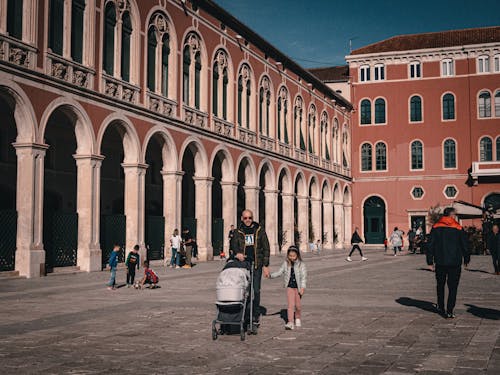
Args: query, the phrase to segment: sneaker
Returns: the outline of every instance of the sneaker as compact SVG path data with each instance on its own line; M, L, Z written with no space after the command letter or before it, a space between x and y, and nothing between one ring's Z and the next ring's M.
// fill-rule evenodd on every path
M192 267L191 266L186 264L186 266L185 264L182 268L188 269Z
M397 254L394 254L394 256L397 256Z
M293 330L294 328L294 324L292 322L288 322L285 326L285 329L288 330Z
M114 288L112 286L108 286L107 289L110 290L114 290Z
M351 262L352 260L350 256L349 255L346 259L346 261Z
M175 269L180 269L181 267L177 265L176 264Z
M130 288L132 286L129 284L127 284L127 288Z
M447 312L446 317L448 319L452 319L456 318L456 315L455 314L451 312Z
M437 314L438 314L443 317L446 317L447 315L444 308L442 308L438 306L436 306L436 310Z
M366 261L369 259L363 256L362 259L362 261Z
M301 320L299 319L295 319L295 327L301 327Z

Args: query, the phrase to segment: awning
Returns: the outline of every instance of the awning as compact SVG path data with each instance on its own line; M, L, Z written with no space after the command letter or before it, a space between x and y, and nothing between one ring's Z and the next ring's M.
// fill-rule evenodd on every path
M459 218L464 219L469 219L482 218L483 214L483 209L479 206L474 205L463 201L456 201L450 206L455 209ZM447 206L438 207L440 208L438 210L441 214ZM495 218L500 218L500 212L496 212L493 216Z

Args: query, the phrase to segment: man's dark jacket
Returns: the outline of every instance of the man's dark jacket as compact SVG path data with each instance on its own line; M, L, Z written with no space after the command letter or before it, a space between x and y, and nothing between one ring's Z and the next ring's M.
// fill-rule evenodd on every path
M352 236L351 239L351 244L356 244L363 243L363 241L359 235L357 231L355 231Z
M499 257L500 255L500 233L495 234L491 232L488 237L487 247L490 252L491 256Z
M430 265L435 264L441 266L461 266L463 258L464 264L468 264L470 260L470 255L467 249L467 237L465 232L461 226L452 218L443 216L433 227L430 234L430 240L427 252L427 264Z
M254 249L255 269L262 266L269 267L270 248L268 238L263 227L260 226L257 222L253 222L250 226L254 228ZM242 253L246 255L245 233L242 228L245 224L241 223L237 230L236 229L234 235L231 241L231 248L235 254Z

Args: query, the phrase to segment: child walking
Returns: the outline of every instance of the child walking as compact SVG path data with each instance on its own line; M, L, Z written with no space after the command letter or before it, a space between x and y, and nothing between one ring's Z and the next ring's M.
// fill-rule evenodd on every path
M111 253L108 263L109 264L110 272L111 272L109 281L107 284L108 289L111 290L115 290L116 288L116 273L118 262L118 256L121 249L119 245L114 245L113 250Z
M125 263L127 270L127 287L129 288L134 284L136 268L139 269L140 261L140 256L138 252L139 250L139 245L135 245L133 249L128 255L126 260Z
M305 291L307 280L307 271L306 266L302 261L299 249L295 246L291 245L287 251L287 258L283 263L279 270L270 274L270 278L276 278L284 275L284 286L287 290L288 310L287 308L288 321L285 326L285 329L292 330L296 327L301 327L301 299Z

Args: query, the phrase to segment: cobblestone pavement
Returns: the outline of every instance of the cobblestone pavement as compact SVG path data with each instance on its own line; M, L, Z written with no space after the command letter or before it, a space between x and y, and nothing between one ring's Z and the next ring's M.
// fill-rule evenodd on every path
M281 280L263 280L262 304L267 310L258 335L249 336L242 343L238 335L220 336L217 341L212 341L210 324L215 315L215 280L222 265L220 261L199 264L191 270L165 270L157 263L161 289L136 291L125 287L110 292L103 286L110 273L104 272L54 275L39 279L0 279L0 357L2 361L2 374L44 373L51 374L369 374L500 374L500 276L492 275L489 257L473 257L469 271L463 271L457 303L457 319L446 320L429 310L435 300L434 274L426 270L422 255L389 256L378 250L367 250L368 261L362 263L356 255L351 263L345 262L345 253L336 250L317 256L307 255L305 259L309 270L309 285L303 300L303 328L286 332L279 312L287 306ZM276 269L283 259L273 256L271 269ZM124 282L123 268L118 280Z

